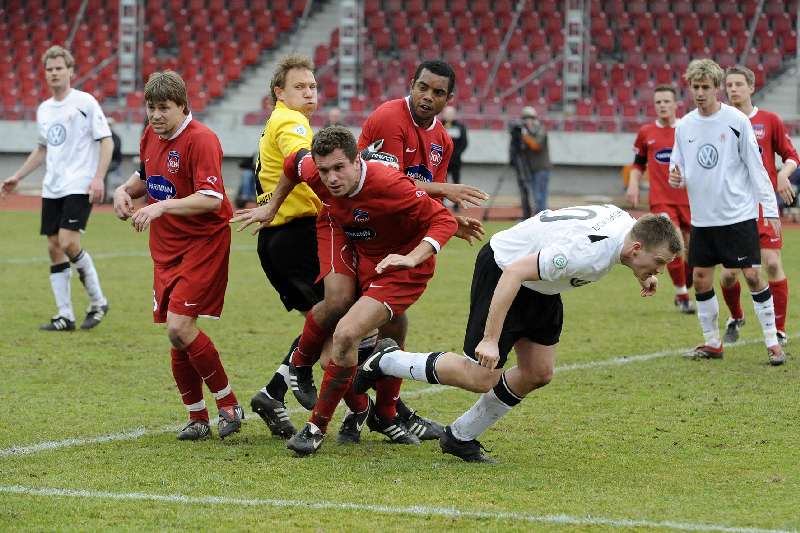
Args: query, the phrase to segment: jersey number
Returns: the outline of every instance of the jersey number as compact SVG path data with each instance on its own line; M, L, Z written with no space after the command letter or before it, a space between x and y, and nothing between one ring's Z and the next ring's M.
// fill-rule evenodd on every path
M588 220L596 217L597 213L591 209L583 208L565 208L554 211L546 211L538 218L543 222L550 222L566 220ZM580 214L570 213L570 211L578 211L584 214ZM550 212L559 214L548 215Z

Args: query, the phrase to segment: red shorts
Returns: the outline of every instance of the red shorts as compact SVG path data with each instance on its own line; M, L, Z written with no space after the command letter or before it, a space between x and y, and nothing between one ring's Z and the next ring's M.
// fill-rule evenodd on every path
M782 247L782 236L776 235L771 225L760 215L758 220L759 240L761 249L773 249L780 250Z
M184 316L218 318L222 312L227 284L231 235L230 228L206 240L197 240L189 250L176 262L169 264L154 264L153 307L154 323L165 323L167 318L167 311Z
M691 221L690 208L688 205L670 204L653 204L650 209L651 213L668 217L678 229L689 231L691 228Z
M331 217L324 205L317 219L316 229L319 266L319 273L316 282L322 281L330 272L342 274L355 278L357 270L357 264L354 249L342 229Z
M359 266L362 271L360 278L366 280L361 282L361 296L368 296L384 304L393 316L398 316L404 313L412 304L418 300L425 290L428 282L433 276L435 265L435 257L431 257L413 269L401 269L382 274L375 273L373 265L363 265L359 262Z

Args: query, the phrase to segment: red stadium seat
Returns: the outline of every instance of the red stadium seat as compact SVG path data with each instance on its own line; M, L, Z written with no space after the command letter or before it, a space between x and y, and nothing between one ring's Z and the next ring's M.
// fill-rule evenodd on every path
M695 13L690 13L681 15L676 12L676 19L679 23L681 31L686 35L700 31L700 26L699 19Z
M677 27L676 22L675 15L672 13L666 12L668 13L661 14L657 17L655 17L657 26L657 30L663 35L665 35L675 31ZM657 4L665 4L662 2L657 2Z

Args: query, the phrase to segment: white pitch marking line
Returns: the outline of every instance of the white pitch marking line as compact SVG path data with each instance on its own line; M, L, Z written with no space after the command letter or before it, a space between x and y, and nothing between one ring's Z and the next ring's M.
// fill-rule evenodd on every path
M15 485L5 486L0 485L0 493L48 497L65 497L93 499L127 500L202 505L216 505L250 507L295 507L322 510L352 510L394 515L439 516L448 518L487 519L515 522L546 523L580 526L593 525L627 528L670 529L684 531L712 531L728 533L791 533L786 530L740 527L713 524L609 518L588 516L584 517L563 514L549 515L538 515L497 511L467 511L454 508L421 506L395 507L348 502L309 501L276 499L252 499L212 496L190 496L179 494L165 495L142 493L129 493L51 488L34 488Z
M0 458L10 456L25 455L62 448L120 440L130 440L149 435L165 433L179 429L175 424L152 429L138 428L117 433L92 437L67 439L56 441L48 441L26 446L17 446L0 450ZM619 366L630 363L647 361L660 358L677 355L687 352L690 348L681 348L656 352L649 354L626 356L556 367L555 371L558 373L576 370L589 369L608 366ZM457 390L449 386L435 385L403 393L401 397L410 398L448 391ZM741 346L760 343L762 339L750 339L731 344L727 346ZM304 408L296 407L287 410L289 414L304 412ZM790 334L789 338L797 337L797 334ZM253 415L249 418L253 420Z
M126 251L102 253L103 252L91 253L94 260L123 258L134 257L139 257L148 258L152 256L149 251L140 250ZM30 257L10 258L0 259L0 264L22 264L47 263L51 260L45 255L42 256ZM232 252L250 252L254 251L254 246L247 246L238 245L230 247Z

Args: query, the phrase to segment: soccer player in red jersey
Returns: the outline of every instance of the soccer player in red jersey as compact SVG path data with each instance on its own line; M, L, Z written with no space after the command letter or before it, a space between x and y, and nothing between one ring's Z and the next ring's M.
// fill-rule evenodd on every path
M783 123L777 115L754 106L751 99L755 89L755 75L749 68L740 65L726 69L725 85L727 96L730 103L749 117L760 149L763 162L775 190L788 205L794 200L794 193L789 177L797 167L800 160ZM758 226L762 260L765 267L770 288L774 301L776 326L780 344L784 346L787 342L785 326L788 307L788 282L783 268L781 256L782 239L763 218L761 211ZM735 342L739 336L739 330L744 323L744 318L740 300L740 285L737 279L738 269L728 269L722 268L720 283L725 301L732 315L727 324L724 342ZM781 155L783 163L780 173L776 171L775 154Z
M230 241L231 237L228 221L233 211L224 189L221 171L222 148L214 132L193 118L190 112L185 83L176 72L165 71L153 74L145 86L144 93L149 123L140 142L141 169L114 192L115 213L123 220L130 218L135 230L141 232L150 227L150 249L154 264L153 309L154 322L167 324L168 335L172 345L171 360L173 375L183 402L189 411L189 421L177 436L179 440L198 440L210 435L209 417L203 397L203 382L214 395L219 412L218 430L221 439L240 429L243 412L229 383L218 352L211 340L195 325L198 317L220 318L227 284ZM146 195L149 204L135 211L132 199Z
M318 399L307 425L287 442L287 447L302 455L312 454L319 448L334 410L350 386L356 370L358 344L365 334L387 323L394 316L400 315L421 296L434 272L435 255L457 231L459 224L442 204L432 199L409 178L397 170L373 161L364 161L359 157L355 139L347 129L335 126L320 130L313 140L311 154L302 150L287 159L281 180L273 193L265 217L268 223L288 193L299 182L307 183L327 207L338 233L333 242L343 242L346 237L353 245L358 259L357 268L361 296L337 325L332 338L331 359L327 364ZM240 229L263 219L245 219Z
M640 179L644 171L648 172L650 185L649 200L651 212L669 218L681 232L685 243L688 243L691 221L688 197L685 189L678 189L668 186L669 163L674 141L676 119L676 89L669 85L657 86L654 92L654 106L657 117L656 121L644 125L640 128L634 144L635 157L626 196L635 209L639 204L639 191ZM679 255L667 267L675 289L675 305L681 313L693 314L695 309L690 299L687 287L691 282L691 271L683 255Z

